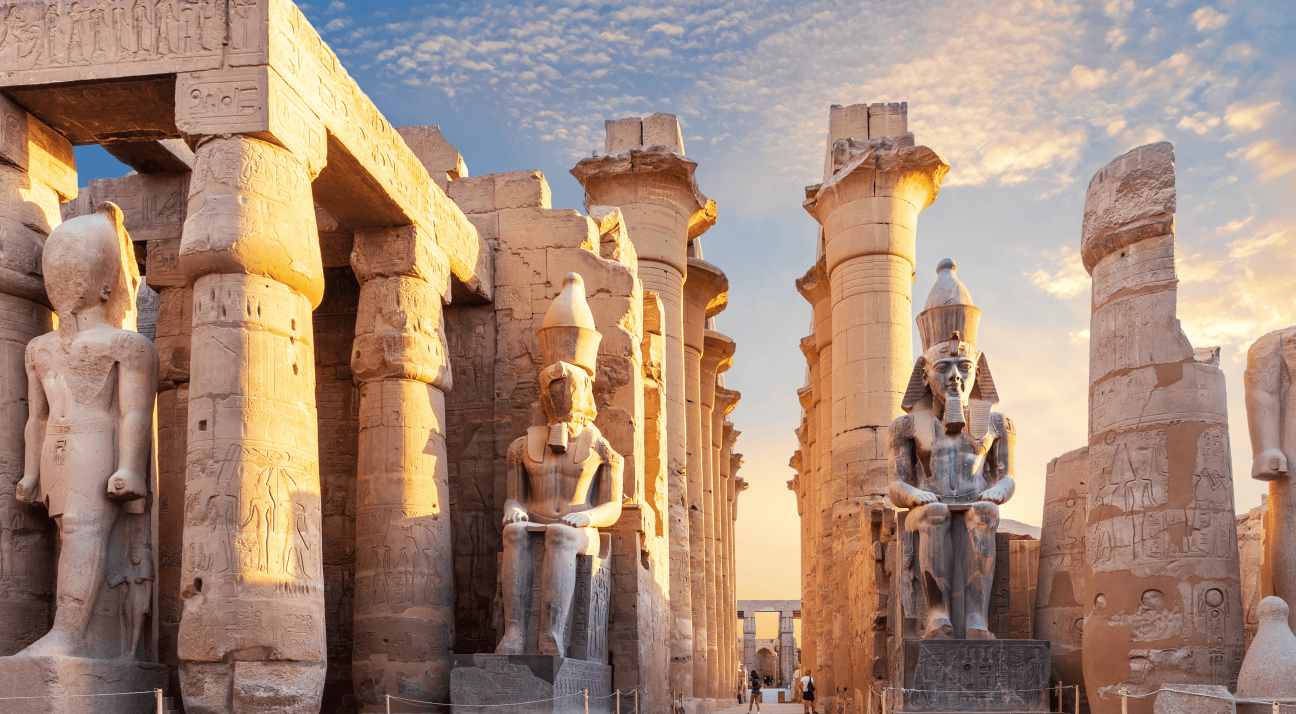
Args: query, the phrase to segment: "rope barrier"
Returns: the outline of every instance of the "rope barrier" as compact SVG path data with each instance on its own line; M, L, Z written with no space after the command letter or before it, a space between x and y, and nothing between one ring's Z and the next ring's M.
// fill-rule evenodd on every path
M622 689L607 695L589 695L589 690L585 689L580 692L545 699L521 702L493 704L457 704L433 702L402 697L389 694L385 695L387 713L391 714L391 702L396 701L430 707L446 707L452 711L456 708L487 708L514 707L561 700L583 696L587 712L589 699L609 699L613 697L618 697L618 714L620 697L623 694L635 694L636 713L638 704L638 688L623 692Z
M50 699L77 698L92 697L123 696L146 694L152 696L156 696L158 690L146 690L148 691L105 693L80 694L66 695L32 696L0 697L0 700L17 700Z

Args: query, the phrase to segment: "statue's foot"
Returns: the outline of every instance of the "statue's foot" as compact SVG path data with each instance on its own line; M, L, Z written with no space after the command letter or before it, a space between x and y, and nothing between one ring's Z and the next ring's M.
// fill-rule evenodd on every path
M525 644L524 639L521 635L517 635L507 631L505 635L495 650L495 654L508 655L519 655L524 654Z
M565 653L564 649L553 634L549 632L545 632L541 634L537 648L540 654L553 656L564 657Z
M966 639L979 640L992 640L997 639L994 634L985 629L977 628L968 628L966 631Z
M67 634L57 630L51 630L50 632L14 656L32 657L53 656L80 657L84 655L81 646Z
M949 619L945 618L937 618L929 623L923 639L954 639L955 636L954 629Z

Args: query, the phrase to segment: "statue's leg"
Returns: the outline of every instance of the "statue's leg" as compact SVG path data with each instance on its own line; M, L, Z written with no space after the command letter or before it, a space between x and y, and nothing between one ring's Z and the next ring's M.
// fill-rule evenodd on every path
M576 556L587 549L588 537L585 531L560 524L548 525L545 541L546 550L541 581L540 595L542 599L540 633L538 648L540 654L565 656L564 632L574 592L576 572Z
M948 506L938 503L932 503L913 509L908 517L916 520L916 529L919 534L918 557L924 595L927 607L927 622L924 637L930 639L950 639L954 636L949 607L952 571L952 545L950 541L951 518Z
M532 592L535 574L531 542L525 521L506 525L503 533L504 553L501 576L505 625L505 634L496 649L496 654L525 654L525 623L528 601Z
M84 656L85 634L105 572L107 542L120 508L99 494L87 496L74 492L68 495L64 512L58 517L61 547L57 568L55 619L51 631L20 654L31 656Z
M997 504L982 501L975 503L965 515L967 529L971 543L972 562L968 564L968 577L965 593L966 639L995 639L988 626L988 611L995 567L995 537L999 519Z

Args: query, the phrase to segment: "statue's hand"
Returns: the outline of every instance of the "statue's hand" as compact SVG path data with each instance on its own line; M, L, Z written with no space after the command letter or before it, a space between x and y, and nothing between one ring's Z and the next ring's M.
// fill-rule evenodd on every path
M570 513L562 517L561 521L565 524L575 528L584 528L590 526L592 522L591 516L584 512L577 512L575 513Z
M38 476L34 474L28 474L23 476L21 480L16 483L15 490L15 496L18 501L25 503L32 503L32 499L38 487Z
M989 488L980 493L978 497L980 501L986 501L997 504L1001 504L1008 499L1003 489L996 485Z
M143 498L146 494L146 484L142 475L126 469L119 469L108 480L107 494L109 498L120 501L129 501Z
M1259 480L1267 481L1286 476L1288 467L1286 457L1280 449L1272 448L1263 451L1254 458L1252 472L1252 477Z
M915 489L912 493L911 507L917 507L939 502L939 496L932 492L919 489Z
M529 521L529 517L525 509L515 506L508 506L505 510L503 521L504 525L521 522L525 522Z

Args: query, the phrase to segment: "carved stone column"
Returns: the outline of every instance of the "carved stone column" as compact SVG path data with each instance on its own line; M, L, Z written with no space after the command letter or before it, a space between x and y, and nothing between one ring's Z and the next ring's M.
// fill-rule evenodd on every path
M712 432L713 471L716 484L714 494L713 510L715 514L717 575L717 611L720 672L719 683L719 696L723 698L731 697L733 689L733 674L736 668L733 643L736 637L734 621L736 617L734 601L733 581L730 574L731 522L728 518L730 483L725 458L724 446L726 435L733 431L730 424L726 429L726 416L735 406L739 397L738 392L716 385L713 407Z
M351 263L361 287L351 371L360 386L360 435L358 461L353 671L357 692L367 711L381 711L386 694L442 702L448 701L450 657L454 636L454 595L445 428L445 392L451 388L441 297L448 294L449 265L430 235L413 226L357 231Z
M1049 462L1046 473L1043 519L1039 544L1039 557L1033 638L1051 641L1050 654L1053 665L1064 685L1079 685L1083 705L1082 633L1086 601L1084 585L1085 525L1087 518L1087 486L1089 479L1088 446L1065 453Z
M182 591L185 602L179 636L182 691L187 711L220 713L265 710L307 714L318 712L325 675L325 634L317 416L315 402L312 308L321 302L324 280L311 189L312 174L303 161L284 148L246 135L207 137L197 150L179 263L194 291Z
M1231 685L1235 683L1244 653L1244 631L1224 374L1219 367L1219 348L1193 348L1178 325L1175 259L1175 162L1172 144L1162 142L1135 148L1096 173L1088 186L1081 237L1081 259L1092 276L1087 528L1085 534L1083 672L1091 710L1096 714L1122 711L1121 688L1141 696L1169 684ZM1163 617L1181 623L1168 633L1158 628L1131 627L1132 612L1150 621ZM1129 698L1129 714L1152 712L1153 698Z
M709 659L710 648L714 645L714 583L707 578L708 567L706 514L707 510L707 468L704 460L710 450L710 419L702 408L702 355L705 349L706 321L725 308L727 300L727 279L721 270L702 260L690 257L684 290L684 344L688 425L687 436L687 462L690 547L689 560L692 585L692 613L694 629L693 649L694 697L707 699L708 710L714 709L714 692L708 670L714 660Z
M734 344L732 340L712 330L706 330L700 368L700 400L702 469L705 527L705 576L707 584L707 616L709 637L707 645L708 661L714 663L708 670L709 698L718 700L722 695L719 677L723 667L720 649L724 634L724 624L720 615L723 611L723 593L721 586L719 527L721 523L718 453L715 445L719 435L719 415L714 413L718 374L728 369L732 362Z
M838 139L830 119L830 176L824 183L807 188L806 208L823 228L823 254L831 295L833 343L860 347L832 351L832 462L822 489L823 546L832 550L820 579L818 612L823 618L815 668L828 706L837 687L853 688L852 673L853 641L847 589L835 586L844 581L854 555L849 546L858 527L856 514L864 497L886 494L886 432L891 420L902 414L900 406L912 367L911 289L915 261L917 215L934 200L949 164L928 147L914 147L912 134L874 133L871 126L867 137L855 131ZM880 118L892 116L886 104L878 106Z
M642 121L636 118L608 123L607 154L582 160L572 171L586 190L586 206L616 206L621 209L638 258L638 274L645 292L657 292L663 302L664 374L667 401L669 532L670 543L671 657L670 689L690 700L694 695L694 634L692 581L689 566L690 539L687 440L686 382L684 347L683 282L688 269L687 244L715 223L716 205L700 193L693 176L697 163L685 158L676 118L658 113ZM689 700L685 707L696 707Z
M802 664L819 674L824 667L820 666L818 653L828 634L829 615L819 607L820 589L828 586L823 571L833 563L831 543L822 537L826 524L831 525L831 481L833 457L832 370L833 354L832 305L825 260L821 258L804 276L796 281L797 289L812 307L813 333L801 342L810 372L808 384L798 394L807 417L806 432L802 440L811 445L809 459L803 458L803 468L809 477L803 486L803 510L802 521L803 555Z
M24 429L28 416L28 386L23 359L28 341L52 329L52 315L44 289L40 258L46 236L61 223L59 202L77 197L75 164L70 143L8 99L0 95L0 322L0 582L0 656L13 655L45 634L51 626L55 573L53 568L56 536L45 510L16 501L15 485L24 472Z

